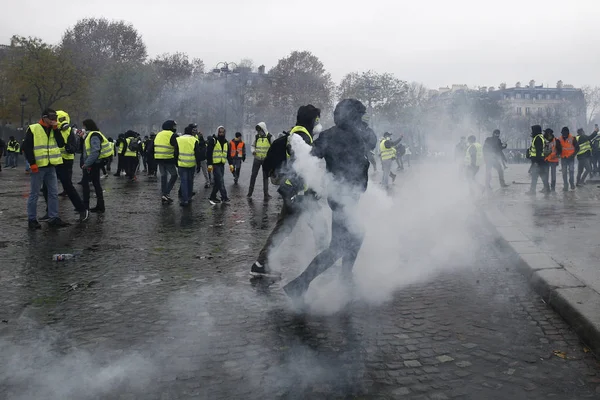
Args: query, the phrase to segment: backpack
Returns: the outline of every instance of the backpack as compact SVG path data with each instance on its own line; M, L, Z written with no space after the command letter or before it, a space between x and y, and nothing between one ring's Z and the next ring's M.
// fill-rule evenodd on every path
M277 175L287 163L287 148L289 133L284 133L283 135L273 141L267 153L262 165L263 169L267 172L268 176L272 177ZM276 184L277 179L271 181Z
M130 142L128 146L128 149L133 152L137 152L141 150L139 140L136 138L131 138Z

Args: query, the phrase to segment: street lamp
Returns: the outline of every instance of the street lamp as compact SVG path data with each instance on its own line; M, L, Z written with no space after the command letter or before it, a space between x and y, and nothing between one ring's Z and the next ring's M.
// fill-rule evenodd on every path
M212 72L220 75L221 73L225 75L225 91L224 96L225 100L224 113L224 125L227 129L227 108L228 104L227 93L227 87L228 75L232 73L237 74L238 72L238 67L236 63L232 62L219 62L212 71ZM230 65L233 66L233 70L229 68Z
M27 100L27 97L23 94L22 94L19 99L20 100L21 110L21 131L25 130L24 129L24 108L26 104Z

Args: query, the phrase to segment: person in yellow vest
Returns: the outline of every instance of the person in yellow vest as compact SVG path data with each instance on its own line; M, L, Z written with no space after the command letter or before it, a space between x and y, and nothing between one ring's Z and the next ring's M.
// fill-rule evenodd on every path
M470 135L467 140L467 147L464 160L465 170L467 174L467 179L469 183L469 188L472 194L475 192L478 186L482 192L484 189L483 185L479 185L476 181L476 176L484 161L483 146L479 143L477 143L475 135Z
M535 125L531 127L531 135L532 139L530 147L528 151L528 156L531 161L531 181L530 190L525 193L531 196L535 196L538 177L541 178L544 188L542 192L546 193L550 193L547 176L548 171L545 159L544 150L546 143L542 131L542 127L539 125Z
M140 153L142 157L143 172L147 172L148 170L147 156L147 152L148 144L150 140L148 136L149 135L145 135L143 139L141 147L141 151Z
M55 167L63 163L60 148L65 146L64 139L58 127L58 117L55 110L48 108L43 111L39 122L28 127L22 147L26 158L30 165L30 191L27 204L28 224L29 229L40 229L41 227L37 219L37 205L39 194L42 184L45 184L48 191L48 204L49 226L62 227L70 225L59 218L58 195L58 185Z
M268 130L265 122L260 122L256 125L255 129L257 133L251 148L251 152L254 157L248 193L246 197L251 198L253 193L255 184L259 171L262 168L264 201L268 201L271 197L268 190L268 173L263 166L263 163L272 142L272 136Z
M202 155L198 139L194 135L194 126L187 126L184 130L184 135L177 137L179 153L178 151L178 170L180 178L180 206L187 207L192 200L193 192L194 172L200 172L200 163L202 160Z
M58 196L68 196L74 207L80 214L80 222L86 221L89 217L89 211L85 206L79 194L72 183L73 167L75 156L75 151L78 145L75 130L71 127L69 114L64 111L58 109L57 113L58 121L58 127L64 140L65 144L60 150L63 159L63 163L55 167L57 177L63 188L63 192ZM42 189L46 204L48 204L48 193L45 184ZM48 220L49 217L47 213L40 221Z
M230 150L230 154L234 168L232 173L234 178L234 184L237 184L240 176L242 162L245 162L246 156L246 150L244 141L242 139L242 134L236 131L235 138L230 141L229 146Z
M210 203L214 205L220 203L230 204L230 202L224 182L224 169L226 161L229 165L230 171L233 172L234 170L233 162L229 150L229 144L226 138L226 129L222 126L217 127L217 137L209 142L209 146L207 150L207 159L208 171L209 173L214 172L214 185L209 198ZM220 201L216 196L217 192L220 192L221 197Z
M391 141L392 134L388 132L385 132L379 144L379 152L381 159L383 175L382 178L382 186L388 189L389 182L387 177L391 177L393 182L397 176L391 172L392 165L397 156L397 152L396 147L402 139L401 137L398 141Z
M14 136L10 136L7 144L6 145L6 163L5 168L10 168L14 169L18 166L17 163L18 155L20 152L20 148L19 141L15 140Z
M115 143L114 144L114 155L117 156L117 170L114 176L119 177L121 176L121 172L125 170L125 162L123 154L124 148L126 145L125 133L119 134Z
M103 196L103 191L100 181L100 171L106 159L110 157L112 153L112 146L108 140L99 130L95 122L91 119L87 119L82 122L85 129L81 131L81 136L83 140L83 148L84 162L82 166L83 174L83 201L86 206L91 212L100 213L105 213L105 204ZM90 194L89 182L93 184L97 200L96 207L89 208Z
M577 131L576 139L579 145L579 150L577 153L578 168L577 175L576 186L580 187L586 184L585 182L587 177L592 171L591 167L592 149L591 142L598 134L598 130L595 130L591 135L586 135L583 129L579 128Z
M173 201L170 194L177 180L177 172L178 148L176 131L178 126L174 120L166 120L162 126L162 131L158 132L154 140L153 152L154 158L159 168L161 176L161 200L163 204L171 204ZM167 174L171 176L167 182Z
M125 134L125 144L123 147L122 154L124 158L124 163L126 175L130 183L136 181L136 172L139 165L138 153L141 148L141 141L137 132L129 130Z

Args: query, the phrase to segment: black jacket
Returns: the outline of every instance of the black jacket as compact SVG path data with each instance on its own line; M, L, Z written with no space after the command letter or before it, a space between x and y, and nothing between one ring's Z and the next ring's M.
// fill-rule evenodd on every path
M483 150L485 161L489 162L494 160L497 157L505 161L507 160L503 152L503 150L506 146L502 144L500 138L495 136L490 137L486 138L483 146Z
M36 162L33 149L34 145L34 141L33 134L29 128L26 132L22 148L25 156L30 165L36 164ZM64 147L65 145L64 139L60 131L60 129L56 128L46 127L42 125L46 133L49 135L53 134L58 147Z
M339 126L335 126L322 132L313 145L312 154L319 158L325 159L327 171L333 174L336 179L350 185L357 186L360 190L365 191L368 183L368 170L370 165L367 154L375 148L377 143L377 138L374 132L366 125L351 126L347 124L342 124Z
M229 141L224 137L220 137L214 138L214 137L208 140L207 155L206 160L207 158L207 165L213 165L213 153L216 141L218 140L221 145L222 146L227 145L227 160L229 164L232 164L232 159L230 155L229 146Z

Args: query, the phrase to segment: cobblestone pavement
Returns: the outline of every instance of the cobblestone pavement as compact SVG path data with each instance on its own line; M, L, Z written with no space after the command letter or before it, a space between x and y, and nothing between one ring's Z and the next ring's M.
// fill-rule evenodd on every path
M111 176L106 182L107 214L93 217L88 223L59 230L26 231L25 208L27 180L21 171L2 171L0 178L0 261L0 356L0 399L163 399L196 398L225 399L305 398L450 399L579 399L600 397L600 366L562 319L540 300L488 233L474 228L473 235L481 242L475 262L458 272L439 274L429 281L400 290L390 302L375 306L356 301L332 316L304 315L291 310L279 284L268 287L248 280L248 266L274 223L280 203L248 202L245 198L248 162L239 188L228 183L233 205L209 207L205 189L198 189L198 198L191 210L160 206L157 185L143 177L134 185ZM51 254L75 250L84 250L80 258L64 263L52 263ZM73 216L68 200L61 199L62 216Z

